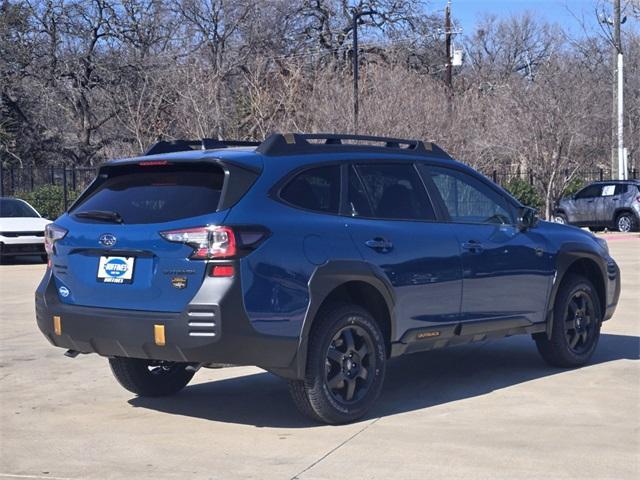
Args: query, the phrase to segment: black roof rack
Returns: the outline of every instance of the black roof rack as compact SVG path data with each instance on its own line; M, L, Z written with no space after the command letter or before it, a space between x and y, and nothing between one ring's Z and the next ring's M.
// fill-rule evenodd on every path
M318 153L361 152L384 153L400 153L416 155L435 155L450 158L446 152L433 143L416 140L371 136L344 134L326 134L274 133L258 146L256 151L265 155L272 156ZM369 142L367 143L355 143L357 142Z
M159 141L151 146L145 153L144 155L150 155L176 152L192 150L203 150L243 146L260 146L262 142L231 140L221 140L206 138L198 140L185 140L163 141Z
M188 140L160 141L151 146L144 154L149 155L194 150L203 150L224 148L238 146L248 146L257 147L256 151L268 156L280 156L301 154L359 152L382 153L397 153L415 155L433 155L451 158L444 150L432 143L415 140L386 137L344 134L329 134L273 133L262 142L231 140L221 140L206 138L199 140Z

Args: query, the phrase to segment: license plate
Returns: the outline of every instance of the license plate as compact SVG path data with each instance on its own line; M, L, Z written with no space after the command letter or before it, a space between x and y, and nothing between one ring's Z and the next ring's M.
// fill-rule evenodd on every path
M120 284L128 284L132 283L134 269L135 257L100 256L100 258L97 276L97 282Z

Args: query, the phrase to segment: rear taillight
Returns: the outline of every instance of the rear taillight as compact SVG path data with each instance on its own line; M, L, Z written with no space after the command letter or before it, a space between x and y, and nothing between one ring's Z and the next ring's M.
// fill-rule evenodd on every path
M65 229L54 224L48 224L45 228L45 237L44 239L45 249L48 255L54 255L54 246L57 241L65 237L68 231Z
M191 246L194 251L190 258L193 259L206 259L227 258L235 256L237 251L236 246L236 239L233 231L230 227L220 226L209 226L205 227L201 227L173 230L160 232L161 237L171 242L182 243Z

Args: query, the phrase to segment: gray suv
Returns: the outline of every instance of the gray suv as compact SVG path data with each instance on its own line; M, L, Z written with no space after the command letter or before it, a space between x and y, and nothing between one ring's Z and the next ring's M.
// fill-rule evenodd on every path
M585 187L572 196L564 198L560 201L554 211L554 222L574 225L582 227L588 227L593 231L598 231L607 228L625 232L636 231L640 223L640 180L606 181L593 183Z

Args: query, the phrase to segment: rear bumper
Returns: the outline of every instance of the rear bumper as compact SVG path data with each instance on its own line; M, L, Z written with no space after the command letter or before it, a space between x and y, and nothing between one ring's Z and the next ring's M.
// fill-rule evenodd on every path
M286 375L293 362L297 349L298 339L260 334L251 325L243 309L240 281L230 279L223 289L215 279L207 278L196 296L183 312L173 313L86 307L64 304L59 301L50 269L46 273L36 292L36 314L38 327L53 345L86 353L95 353L108 357L126 357L194 363L222 363L238 365L254 365L280 371ZM156 345L154 330L156 325L163 325L165 335L165 345ZM60 332L55 332L54 317L59 317Z

